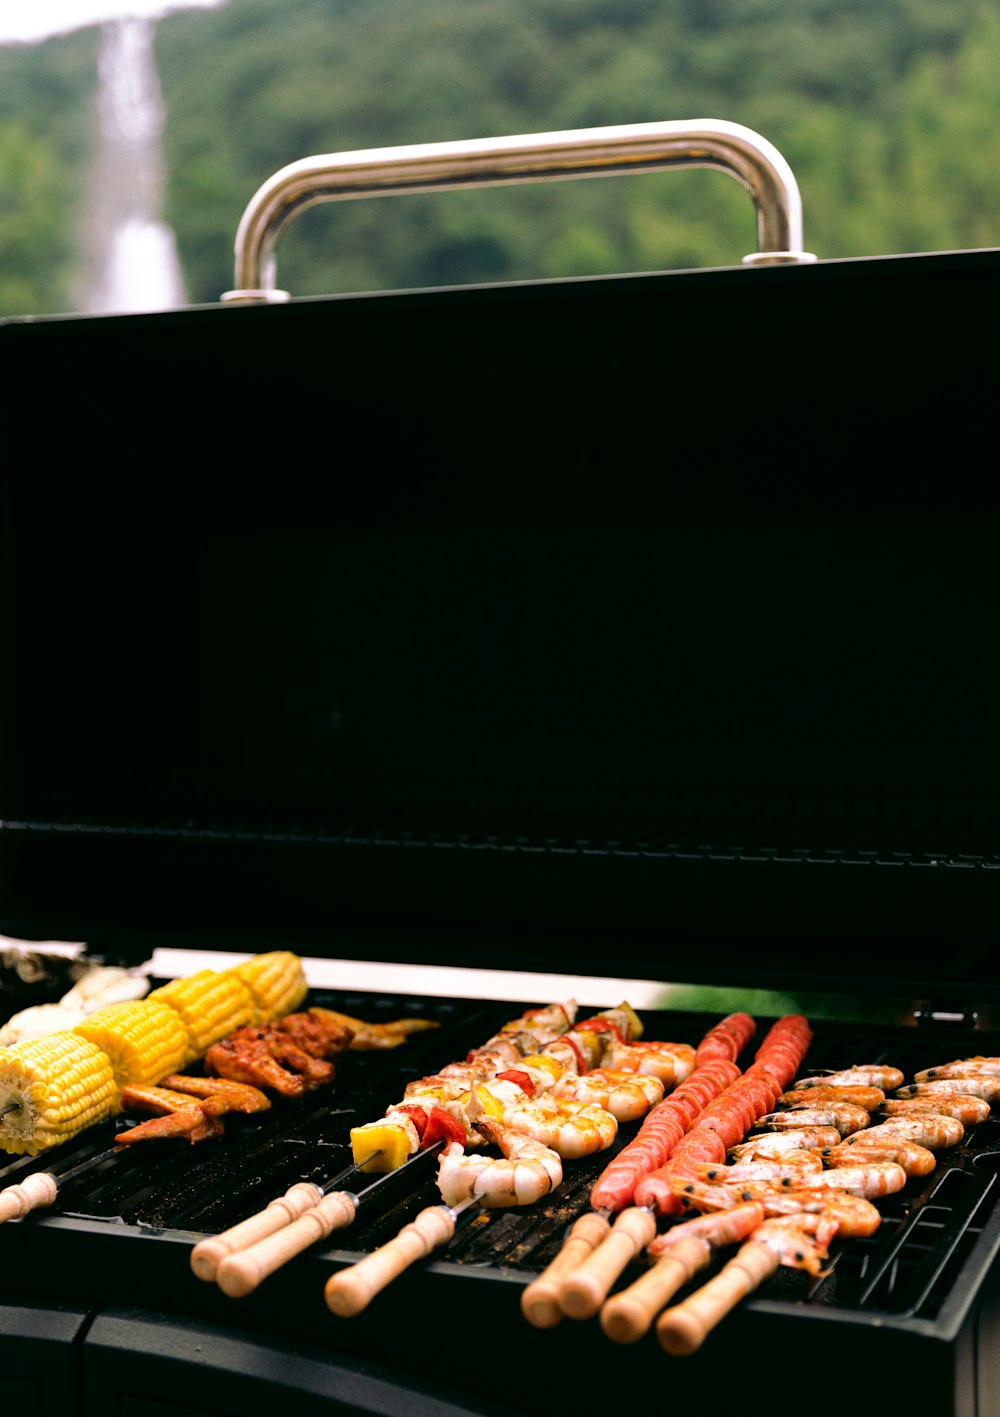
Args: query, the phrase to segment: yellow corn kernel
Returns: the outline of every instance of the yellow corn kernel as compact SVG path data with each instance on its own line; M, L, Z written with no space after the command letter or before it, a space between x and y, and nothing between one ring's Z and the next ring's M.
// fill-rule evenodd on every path
M301 959L291 951L273 951L259 954L225 972L236 976L251 990L257 1010L256 1023L263 1024L290 1012L300 1006L308 991L308 985Z
M354 1161L365 1173L388 1172L394 1170L404 1163L416 1148L414 1144L415 1129L409 1129L400 1122L380 1121L361 1125L351 1129L350 1137Z
M253 996L250 990L232 970L218 972L206 969L183 978L178 978L152 992L146 1000L169 1007L181 1021L186 1032L187 1047L184 1058L174 1067L165 1069L158 1076L162 1076L204 1055L211 1046L235 1030L254 1021L256 1013Z
M108 1056L117 1086L152 1083L182 1066L188 1056L188 1034L176 1012L150 997L146 999L109 1005L84 1018L72 1031L102 1050Z
M120 1099L110 1060L100 1048L71 1031L62 1030L0 1051L0 1148L11 1153L32 1155L65 1142L87 1127L120 1111Z

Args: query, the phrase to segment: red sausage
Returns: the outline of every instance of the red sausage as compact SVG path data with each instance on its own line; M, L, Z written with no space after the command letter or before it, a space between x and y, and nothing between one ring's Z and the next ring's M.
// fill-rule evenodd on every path
M699 1067L666 1098L649 1111L635 1137L607 1166L592 1188L590 1200L593 1209L616 1212L630 1206L637 1179L663 1166L704 1108L741 1074L736 1064L729 1059L717 1058Z

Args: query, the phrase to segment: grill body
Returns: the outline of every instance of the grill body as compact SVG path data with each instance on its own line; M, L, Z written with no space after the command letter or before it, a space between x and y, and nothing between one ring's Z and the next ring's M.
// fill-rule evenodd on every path
M518 1292L551 1258L599 1168L579 1167L552 1206L476 1219L356 1320L336 1322L321 1305L323 1279L394 1232L435 1194L430 1173L340 1240L305 1255L246 1300L229 1301L190 1275L192 1243L342 1155L351 1118L377 1116L405 1079L462 1055L515 1010L501 1001L400 996L392 967L412 964L602 974L715 987L718 1014L649 1009L649 1035L691 1039L749 987L820 1001L810 1067L883 1059L914 1068L965 1052L997 1053L997 834L995 488L979 475L997 363L982 312L997 295L998 253L978 253L298 301L275 307L0 323L17 416L3 419L3 649L12 688L0 705L2 929L31 938L85 938L103 956L138 963L164 944L226 951L289 947L316 958L386 961L386 989L360 997L332 987L316 996L357 1015L435 1010L443 1029L387 1062L345 1059L330 1111L247 1124L168 1163L118 1158L45 1215L4 1227L0 1374L21 1412L261 1413L294 1392L297 1411L548 1412L554 1399L539 1370L609 1403L637 1390L698 1407L772 1381L832 1413L848 1396L873 1412L892 1402L977 1417L998 1412L997 1118L886 1211L876 1238L846 1246L821 1284L782 1272L690 1360L668 1360L651 1340L620 1351L589 1322L538 1334L519 1319ZM867 1008L893 996L900 1012L870 1023ZM828 1344L849 1356L843 1367L815 1361ZM108 1141L93 1132L76 1143L75 1158ZM0 1167L6 1185L28 1166Z

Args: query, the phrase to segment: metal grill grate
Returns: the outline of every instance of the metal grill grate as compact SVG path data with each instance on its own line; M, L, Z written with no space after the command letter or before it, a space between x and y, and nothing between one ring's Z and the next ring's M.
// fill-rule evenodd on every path
M280 1102L260 1117L230 1116L223 1139L190 1147L183 1141L155 1143L108 1155L95 1170L66 1185L52 1216L40 1214L18 1225L17 1250L25 1256L50 1224L78 1221L92 1234L102 1230L181 1235L189 1241L234 1225L299 1179L326 1181L350 1167L349 1127L373 1118L401 1096L406 1083L482 1043L510 1014L510 1004L325 993L315 996L330 1007L372 1018L422 1013L438 1020L440 1029L415 1036L406 1047L383 1054L343 1054L334 1086L292 1103ZM879 1203L883 1221L873 1238L833 1244L828 1272L819 1279L781 1269L753 1302L785 1302L821 1311L878 1315L882 1321L934 1320L958 1283L969 1284L966 1267L1000 1192L1000 1117L970 1129L960 1146L940 1154L933 1174L909 1182L904 1191ZM556 1256L568 1227L587 1208L590 1187L611 1156L633 1136L636 1126L623 1126L612 1151L566 1165L558 1194L527 1209L483 1212L461 1228L428 1268L502 1275L527 1282ZM816 1069L842 1067L858 1061L890 1061L907 1073L960 1054L989 1051L988 1036L909 1027L886 1031L834 1022L817 1024L806 1066ZM426 1166L409 1169L397 1188L383 1187L375 1213L362 1212L351 1230L338 1233L329 1258L340 1264L381 1245L422 1207L437 1202L433 1159ZM62 1171L111 1147L115 1125L109 1123L46 1158L14 1160L0 1169L0 1185L10 1184L43 1163ZM664 1012L644 1014L649 1037L697 1039L718 1015ZM622 1277L622 1284L637 1278L644 1265L637 1260ZM770 1020L759 1019L758 1042ZM367 1177L349 1183L359 1190ZM183 1308L184 1295L171 1296Z

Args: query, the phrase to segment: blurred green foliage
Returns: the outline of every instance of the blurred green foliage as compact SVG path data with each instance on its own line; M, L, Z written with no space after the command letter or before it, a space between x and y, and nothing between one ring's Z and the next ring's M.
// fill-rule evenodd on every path
M242 210L259 185L282 166L301 157L353 149L624 123L712 117L742 123L769 138L790 162L803 195L806 247L825 258L1000 245L1000 0L663 0L285 0L232 0L217 10L177 11L159 22L155 49L168 116L164 139L169 174L165 216L176 232L190 300L212 301L233 284L232 244ZM297 294L734 264L757 245L753 206L738 184L717 172L689 171L323 204L299 216L278 247L279 284ZM92 123L94 30L29 49L0 49L0 312L68 308L68 268Z

